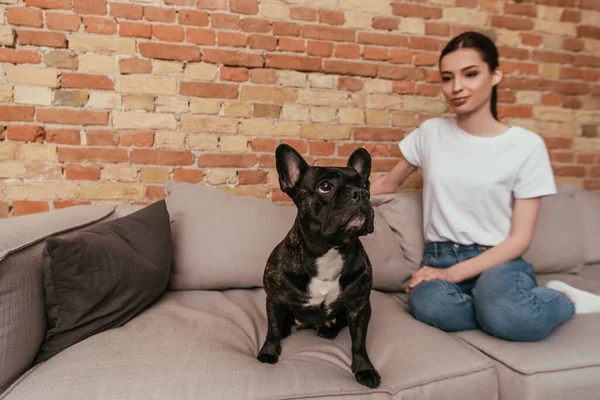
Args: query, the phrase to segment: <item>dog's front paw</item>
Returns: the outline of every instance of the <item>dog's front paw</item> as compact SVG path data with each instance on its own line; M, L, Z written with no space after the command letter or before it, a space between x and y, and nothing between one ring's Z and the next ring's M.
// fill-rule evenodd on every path
M279 345L274 343L265 343L265 344L258 354L257 358L260 362L265 363L274 364L278 362L278 359L281 352L281 349Z
M370 388L377 388L381 382L381 378L377 371L373 368L369 369L363 370L355 372L355 377L358 382Z

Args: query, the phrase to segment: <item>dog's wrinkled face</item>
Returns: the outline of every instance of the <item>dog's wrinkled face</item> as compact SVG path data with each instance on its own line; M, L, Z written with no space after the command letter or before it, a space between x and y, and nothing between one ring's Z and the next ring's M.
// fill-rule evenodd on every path
M299 221L303 232L321 240L331 243L341 243L354 238L372 233L374 229L374 212L370 202L369 187L369 179L371 167L371 157L365 149L360 148L353 152L348 161L347 167L310 167L298 152L288 145L282 144L276 149L276 163L281 190L289 195L298 208Z

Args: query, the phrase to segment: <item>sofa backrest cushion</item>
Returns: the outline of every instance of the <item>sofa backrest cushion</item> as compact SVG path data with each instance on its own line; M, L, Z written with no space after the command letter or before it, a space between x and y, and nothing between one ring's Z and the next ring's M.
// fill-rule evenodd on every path
M582 226L582 231L584 247L584 260L585 264L593 265L600 264L600 191L579 190L575 194L575 199L581 214Z
M196 289L215 290L237 288L261 287L264 269L268 258L275 246L282 241L294 223L297 212L295 206L278 204L262 199L235 195L214 187L169 181L166 188L167 195L166 200L170 216L174 250L173 268L169 285L169 290L183 290ZM375 233L360 238L374 267L374 288L384 290L399 290L410 272L404 264L400 248L396 244L393 234L376 209Z

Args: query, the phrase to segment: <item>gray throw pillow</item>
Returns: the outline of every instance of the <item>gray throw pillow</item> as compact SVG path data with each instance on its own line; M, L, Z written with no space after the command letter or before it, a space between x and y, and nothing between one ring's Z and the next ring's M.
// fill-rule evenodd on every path
M51 237L46 240L43 257L43 269L45 292L45 304L48 326L44 341L37 355L35 363L47 360L72 345L88 337L105 330L123 325L163 294L168 283L171 268L172 246L169 217L164 199L138 211L118 219L58 237Z

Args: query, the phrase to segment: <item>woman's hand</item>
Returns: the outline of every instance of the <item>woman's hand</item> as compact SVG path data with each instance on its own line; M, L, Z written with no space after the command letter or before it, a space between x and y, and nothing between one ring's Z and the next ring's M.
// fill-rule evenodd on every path
M441 280L456 283L450 269L442 269L434 268L427 266L423 266L416 272L412 276L410 281L405 289L407 293L420 283L425 281L434 280Z

